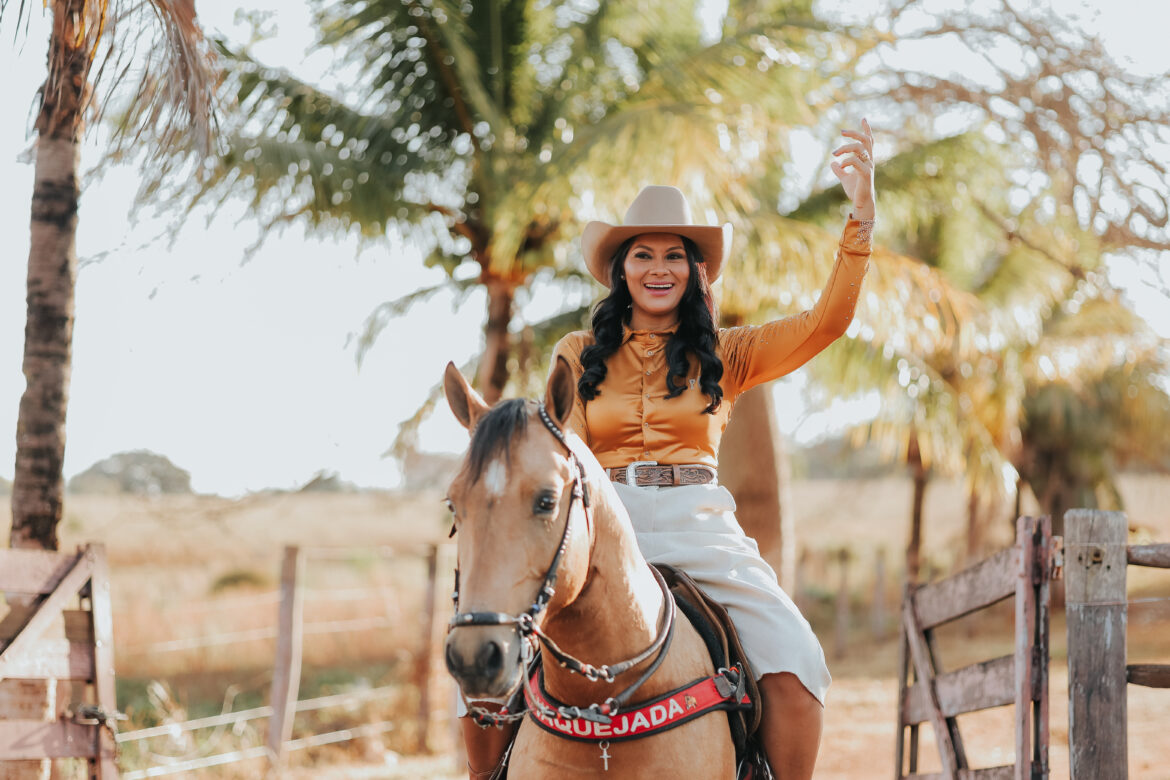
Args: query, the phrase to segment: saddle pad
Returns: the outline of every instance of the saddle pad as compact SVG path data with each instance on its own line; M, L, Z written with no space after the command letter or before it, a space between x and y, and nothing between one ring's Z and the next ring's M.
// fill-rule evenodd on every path
M683 571L667 564L651 564L662 574L680 608L703 639L716 669L736 667L742 670L748 697L753 706L749 709L728 710L727 714L737 754L737 765L760 751L756 739L762 714L762 705L754 672L751 668L735 627L724 607L709 597L693 579Z

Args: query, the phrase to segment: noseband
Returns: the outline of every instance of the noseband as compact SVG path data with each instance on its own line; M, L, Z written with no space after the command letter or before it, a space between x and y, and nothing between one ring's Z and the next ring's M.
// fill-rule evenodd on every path
M571 449L563 432L548 413L544 403L539 403L538 414L543 424L566 449L574 475L564 529L560 542L531 607L518 615L487 611L459 612L459 572L456 568L454 597L455 615L449 620L449 631L468 626L514 625L522 641L522 659L526 665L533 660L538 641L562 667L591 681L614 682L618 676L658 654L654 660L632 685L604 702L591 704L586 707L562 706L545 714L566 719L583 719L608 724L642 684L650 678L664 660L674 632L676 606L667 584L656 568L650 568L664 596L664 611L655 638L645 650L633 657L614 665L595 666L581 661L563 651L536 623L554 596L559 566L568 545L573 521L573 504L580 499L588 526L591 502L583 465ZM526 710L493 712L470 704L464 696L470 714L480 726L516 722L524 717ZM524 686L530 686L530 675L523 673Z

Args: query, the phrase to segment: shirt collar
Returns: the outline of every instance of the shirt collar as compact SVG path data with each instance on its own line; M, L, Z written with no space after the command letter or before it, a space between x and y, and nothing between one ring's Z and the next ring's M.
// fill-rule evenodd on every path
M644 336L652 334L664 337L672 336L676 331L678 326L677 323L670 328L659 330L633 330L627 324L623 324L623 332L621 342L623 345L636 336Z

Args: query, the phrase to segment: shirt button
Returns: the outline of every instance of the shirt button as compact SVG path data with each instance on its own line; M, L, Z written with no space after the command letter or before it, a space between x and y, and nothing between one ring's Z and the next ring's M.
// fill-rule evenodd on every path
M656 335L654 334L650 334L649 338L651 339L655 339L656 337Z
M647 350L647 356L651 356L654 354L654 350Z
M646 394L645 397L648 400L652 399L650 394Z
M644 373L648 376L649 376L653 373L649 370Z

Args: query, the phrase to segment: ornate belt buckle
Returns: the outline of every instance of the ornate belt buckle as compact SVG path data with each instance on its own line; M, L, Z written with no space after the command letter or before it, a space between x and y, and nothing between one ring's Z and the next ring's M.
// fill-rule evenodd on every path
M626 484L629 486L637 486L636 481L636 468L640 466L649 466L658 465L658 461L635 461L627 465L626 470Z

